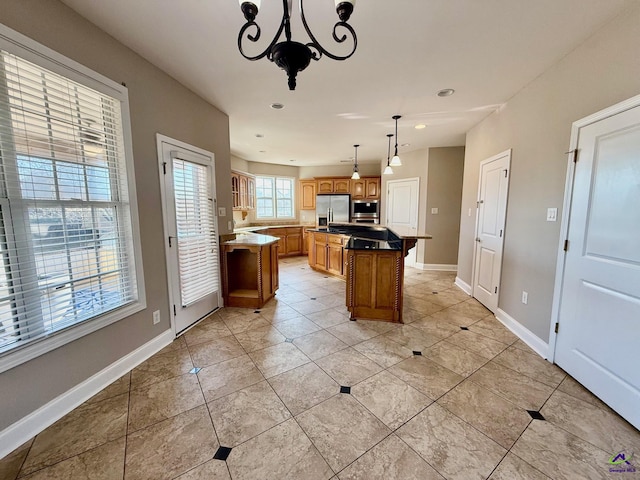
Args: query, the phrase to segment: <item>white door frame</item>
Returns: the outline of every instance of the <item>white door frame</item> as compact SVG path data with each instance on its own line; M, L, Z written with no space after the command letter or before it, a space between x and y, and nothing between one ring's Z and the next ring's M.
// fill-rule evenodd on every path
M389 185L409 181L415 181L417 186L417 195L416 218L416 232L418 232L420 221L420 177L410 177L408 178L397 179L391 180L387 180L386 184L387 196L386 201L385 224L389 225L389 210L391 203L389 199ZM417 267L417 246L409 250L408 254L405 258L405 266Z
M213 153L186 143L158 133L156 133L156 137L158 161L162 208L163 224L163 232L165 251L165 263L167 270L168 304L168 309L171 322L171 328L174 338L177 336L175 318L173 314L172 305L175 305L180 297L179 292L174 292L171 275L178 272L170 272L171 258L171 252L168 241L171 221L170 216L166 209L167 195L165 184L164 174L163 143L171 144L178 148L194 152L201 155L211 158L212 163L211 167L211 184L214 189L216 184L214 162L215 157ZM217 200L214 195L214 222L216 234L218 230ZM218 305L223 305L221 287L218 291ZM218 268L218 284L221 285L220 268Z
M567 154L567 168L560 234L558 244L558 252L555 278L549 339L548 360L553 363L556 355L557 339L556 326L559 322L560 305L562 297L562 287L564 282L566 253L564 249L565 241L568 237L568 231L571 212L574 182L575 166L574 158L577 158L577 151L580 129L584 127L620 113L640 105L640 94L631 98L576 121L572 125L569 150Z
M478 248L475 239L478 239L479 221L479 205L482 186L482 169L484 165L499 159L503 157L507 156L508 160L508 164L509 176L510 174L510 170L512 149L508 149L484 160L479 163L479 170L477 196L477 202L475 220L474 239L471 284L471 293L472 298L476 298L474 294L476 281L475 282L476 266L476 257ZM505 203L505 222L500 253L500 268L498 286L497 299L496 306L499 301L501 291L502 259L504 248L504 240L506 233L506 213L507 207ZM509 185L507 185L507 204L508 200Z

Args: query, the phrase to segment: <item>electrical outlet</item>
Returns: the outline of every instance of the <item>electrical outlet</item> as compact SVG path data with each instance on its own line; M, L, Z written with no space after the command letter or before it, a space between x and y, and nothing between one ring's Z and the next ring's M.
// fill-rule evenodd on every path
M523 304L527 304L528 302L528 292L524 291L522 291L522 302Z
M468 217L471 217L472 213L472 209L470 207L468 210Z
M231 232L232 231L234 230L234 226L233 221L229 220L228 223L228 228Z
M160 312L161 311L157 310L153 312L153 324L155 325L159 323L160 323L161 318L160 316Z

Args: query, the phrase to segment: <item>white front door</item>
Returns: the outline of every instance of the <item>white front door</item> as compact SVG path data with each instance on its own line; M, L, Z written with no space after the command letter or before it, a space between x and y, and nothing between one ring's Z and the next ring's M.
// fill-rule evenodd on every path
M575 166L573 190L568 226L568 242L562 281L556 341L555 362L636 427L640 428L640 317L640 105L640 97L636 97L635 108L615 107L576 129L578 156Z
M412 179L394 180L387 182L387 227L404 235L416 235L418 230L419 185L419 178L410 178ZM405 266L416 266L416 248L411 248L405 260Z
M501 275L502 252L503 248L511 151L507 151L483 161L480 165L480 173L478 203L478 211L476 233L476 244L474 257L473 296L490 310L495 313L497 309Z
M174 332L178 334L217 308L221 305L216 217L214 212L215 184L213 180L213 155L166 138L159 136L159 149L162 165L165 230L165 235L171 304Z

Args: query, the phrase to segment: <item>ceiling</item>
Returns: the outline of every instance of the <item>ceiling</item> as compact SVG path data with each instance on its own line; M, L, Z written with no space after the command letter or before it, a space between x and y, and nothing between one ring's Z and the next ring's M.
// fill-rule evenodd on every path
M350 21L358 36L358 49L346 62L323 58L298 75L297 89L289 92L285 73L266 59L253 62L244 59L237 49L238 33L244 22L237 0L62 0L65 4L229 115L231 153L246 160L297 166L334 165L353 157L353 144L359 143L358 162L378 162L387 156L387 133L394 133L393 114L402 114L399 126L400 153L430 147L464 145L466 132L614 17L638 0L359 0ZM313 33L327 50L344 53L331 41L331 31L337 19L333 0L307 0L305 12ZM282 1L264 0L256 20L263 30L260 46L264 49L276 32L282 13ZM299 19L298 2L294 1L292 20L293 41L309 42ZM455 88L455 95L440 98L435 94L443 88ZM286 105L281 111L269 108L274 101ZM260 50L251 45L246 48L255 54ZM415 130L415 124L427 125L423 130Z

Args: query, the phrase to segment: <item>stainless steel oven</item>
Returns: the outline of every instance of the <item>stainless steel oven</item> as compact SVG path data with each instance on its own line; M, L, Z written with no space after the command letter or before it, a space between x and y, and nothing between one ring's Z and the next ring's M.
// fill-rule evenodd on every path
M354 223L362 223L379 224L379 205L378 200L352 200L351 207L351 221Z

